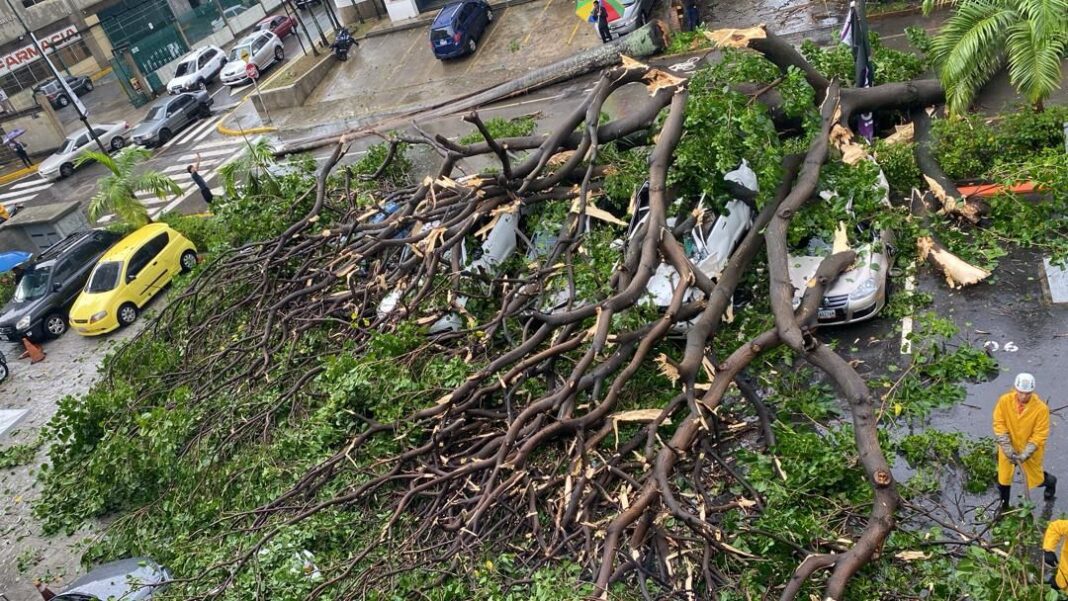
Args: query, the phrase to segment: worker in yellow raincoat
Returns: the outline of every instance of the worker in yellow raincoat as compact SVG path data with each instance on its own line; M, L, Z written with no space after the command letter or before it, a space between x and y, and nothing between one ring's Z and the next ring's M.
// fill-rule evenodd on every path
M1062 553L1059 562L1056 553L1057 549L1068 535L1068 520L1062 519L1050 522L1046 530L1043 541L1043 547L1046 563L1050 566L1055 568L1055 572L1048 582L1056 589L1068 592L1068 553Z
M1040 486L1045 487L1044 498L1049 501L1055 497L1056 478L1043 470L1044 448L1050 432L1050 412L1048 406L1035 393L1035 379L1030 373L1020 373L1015 378L1014 391L1001 395L993 411L993 430L998 446L998 485L1003 510L1009 506L1011 485L1015 468L1020 467L1024 473L1028 489Z

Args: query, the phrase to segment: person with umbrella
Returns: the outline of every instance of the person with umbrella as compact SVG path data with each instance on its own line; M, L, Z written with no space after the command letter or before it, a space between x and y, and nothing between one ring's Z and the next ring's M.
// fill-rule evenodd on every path
M609 24L609 17L608 12L603 3L603 0L594 0L593 18L595 18L597 30L603 43L609 43L612 39Z
M23 163L26 168L32 166L32 162L25 148L21 143L14 139L9 142L10 149L11 148Z

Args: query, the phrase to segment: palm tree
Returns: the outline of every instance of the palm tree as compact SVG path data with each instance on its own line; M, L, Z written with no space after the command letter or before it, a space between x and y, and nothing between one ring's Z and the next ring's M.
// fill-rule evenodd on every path
M89 207L89 216L94 222L106 213L113 213L122 221L133 227L139 227L150 222L147 210L137 199L136 192L150 191L160 199L181 193L181 188L169 177L153 170L136 170L139 164L151 157L150 151L141 147L131 146L123 149L113 156L101 152L93 151L87 152L76 160L76 166L91 161L99 162L111 172L97 181L97 193L92 197Z
M983 85L1007 62L1011 84L1041 112L1045 98L1061 85L1061 61L1068 49L1068 0L956 0L957 9L933 40L931 54L938 68L950 112L958 113L966 111ZM933 0L926 0L924 8L930 10Z

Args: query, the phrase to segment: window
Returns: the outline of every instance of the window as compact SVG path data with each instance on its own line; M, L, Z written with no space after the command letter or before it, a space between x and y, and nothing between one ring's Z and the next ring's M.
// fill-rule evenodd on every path
M100 128L94 128L93 131L96 136L99 137L106 135L106 131L104 129Z
M63 283L72 277L77 270L73 261L69 258L60 261L55 269L52 280L55 284Z
M80 245L71 252L69 260L78 270L91 263L104 248L103 242L95 238L91 238L84 243Z
M202 53L198 60L197 65L198 69L202 68L206 66L210 58L210 53Z
M97 293L106 292L114 289L118 282L118 277L122 267L122 263L118 261L109 261L100 264L96 267L85 288L85 292L90 293Z
M51 267L40 267L35 269L31 269L25 272L14 293L13 298L16 302L23 302L37 299L42 297L47 291L48 282L51 271Z
M148 242L134 254L130 261L127 273L127 278L131 279L135 277L165 248L169 241L169 237L167 233L163 233Z
M76 147L80 147L84 146L88 143L89 139L88 133L83 133L76 139L75 144Z
M266 44L268 39L266 36L262 36L255 41L252 47L253 52L259 52Z

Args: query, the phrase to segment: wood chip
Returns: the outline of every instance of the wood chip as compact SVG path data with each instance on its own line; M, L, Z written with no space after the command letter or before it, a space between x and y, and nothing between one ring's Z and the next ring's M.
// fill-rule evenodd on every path
M721 29L710 32L704 32L704 34L716 47L747 48L751 40L760 39L764 39L768 36L763 23L750 28L731 28Z

